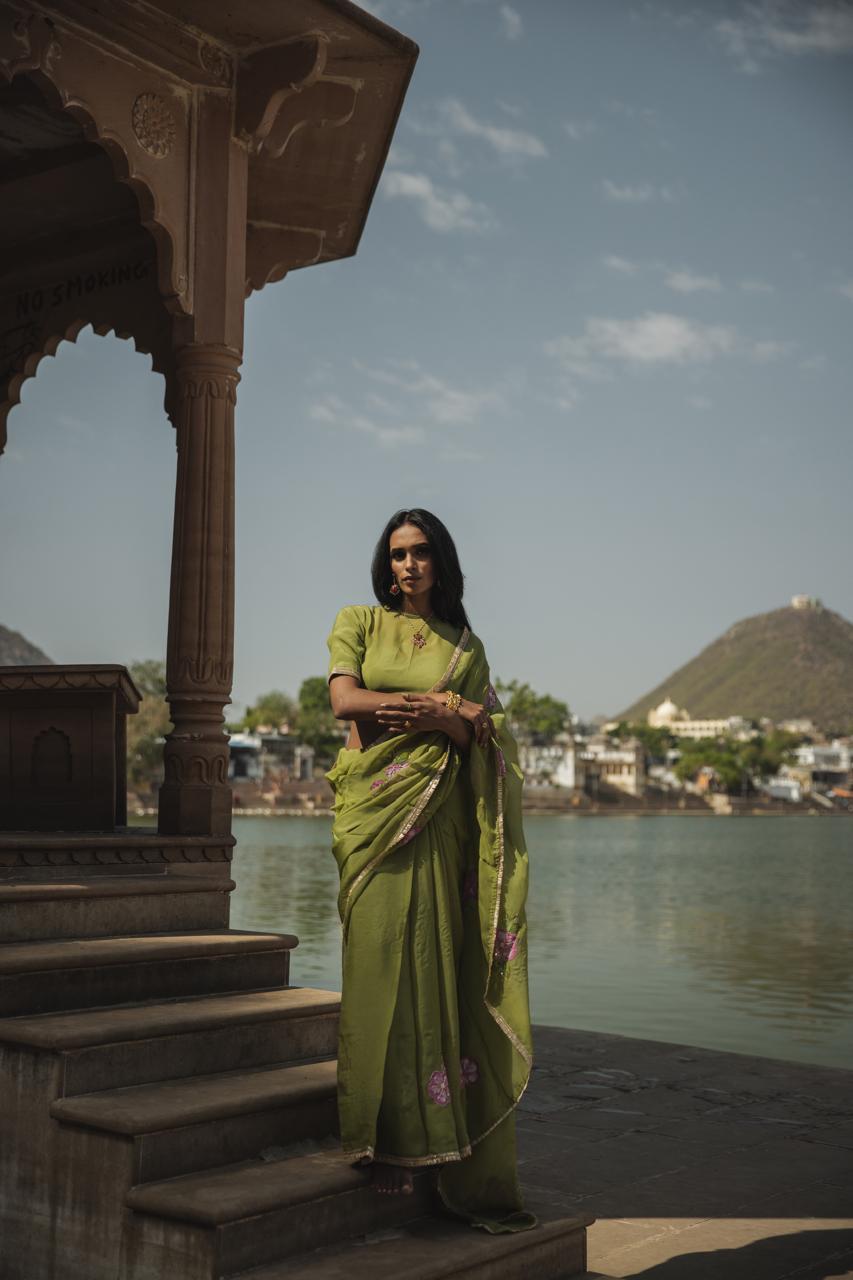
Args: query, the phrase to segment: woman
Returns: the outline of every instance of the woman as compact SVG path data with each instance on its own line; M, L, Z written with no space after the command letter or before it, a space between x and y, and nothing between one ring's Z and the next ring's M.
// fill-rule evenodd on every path
M330 637L330 700L336 718L352 722L349 740L328 776L336 793L333 847L342 880L339 906L343 927L343 982L339 1059L339 1107L343 1150L355 1161L372 1164L375 1186L382 1192L412 1192L412 1168L440 1165L438 1187L446 1207L489 1231L518 1231L536 1224L522 1208L516 1170L513 1109L528 1083L531 1065L525 914L527 863L520 820L521 773L480 641L471 632L462 602L463 578L452 539L441 521L423 509L393 515L376 546L371 573L378 606L348 606L339 612Z

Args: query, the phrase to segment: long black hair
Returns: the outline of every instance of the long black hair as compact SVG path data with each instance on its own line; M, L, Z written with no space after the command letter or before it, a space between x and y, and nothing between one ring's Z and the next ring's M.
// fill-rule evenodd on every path
M371 574L374 593L380 604L399 612L402 605L402 597L391 593L393 578L390 562L390 535L405 524L412 524L421 530L430 546L435 576L431 599L433 612L437 617L460 628L470 625L463 603L464 579L455 545L449 532L440 519L426 509L400 509L390 518L378 540L372 559Z

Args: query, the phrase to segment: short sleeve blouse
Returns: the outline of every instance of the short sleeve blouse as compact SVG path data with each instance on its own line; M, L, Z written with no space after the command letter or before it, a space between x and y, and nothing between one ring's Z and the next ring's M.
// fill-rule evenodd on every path
M329 680L335 675L350 675L362 682L362 665L366 648L368 626L371 610L366 606L349 605L342 608L338 613L327 641L330 655L328 674Z

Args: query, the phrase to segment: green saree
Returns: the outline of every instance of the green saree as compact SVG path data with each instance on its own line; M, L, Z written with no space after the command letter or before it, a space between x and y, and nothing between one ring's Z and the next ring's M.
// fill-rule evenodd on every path
M333 848L340 874L339 908L343 929L343 979L338 1081L342 1148L350 1157L406 1166L441 1165L438 1187L447 1209L490 1231L518 1231L535 1225L534 1217L523 1211L516 1171L514 1109L529 1080L532 1058L527 986L526 859L520 816L521 777L514 745L492 685L482 644L475 636L436 619L423 623L380 606L350 606L340 611L329 639L330 675L351 674L367 688L392 693L451 689L490 708L496 734L486 749L473 742L465 754L442 732L386 733L367 749L342 749L328 776L336 795Z

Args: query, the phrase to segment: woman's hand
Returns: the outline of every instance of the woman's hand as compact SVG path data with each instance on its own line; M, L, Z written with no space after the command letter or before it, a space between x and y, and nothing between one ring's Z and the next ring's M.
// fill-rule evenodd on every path
M437 729L455 737L450 731L455 720L461 719L469 729L480 747L485 747L495 732L493 722L483 705L464 699L456 711L451 711L446 705L444 693L427 693L419 694L405 694L397 697L382 706L376 718L388 728L398 732L418 729L422 730Z
M490 739L494 736L495 730L491 717L483 705L463 698L457 713L470 725L477 744L482 748L486 747Z
M375 719L387 729L393 732L422 731L438 730L447 733L450 727L449 718L455 715L444 705L427 694L408 693L396 696L381 704Z

